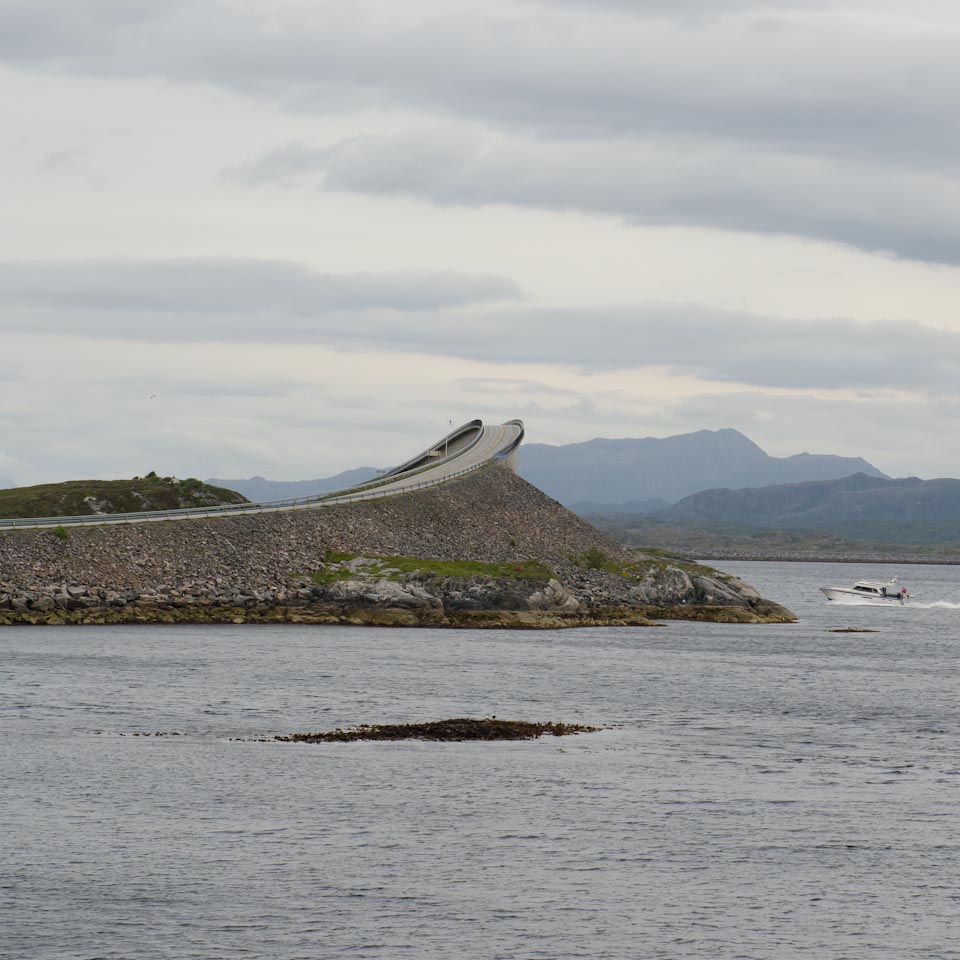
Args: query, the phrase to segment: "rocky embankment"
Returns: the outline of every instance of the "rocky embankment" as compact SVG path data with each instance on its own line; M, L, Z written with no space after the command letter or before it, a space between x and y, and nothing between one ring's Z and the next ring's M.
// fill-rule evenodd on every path
M225 622L306 622L541 627L649 622L650 618L714 619L735 622L787 622L793 615L739 581L704 567L635 554L619 546L503 466L495 465L439 487L380 500L292 512L117 526L0 533L0 623Z

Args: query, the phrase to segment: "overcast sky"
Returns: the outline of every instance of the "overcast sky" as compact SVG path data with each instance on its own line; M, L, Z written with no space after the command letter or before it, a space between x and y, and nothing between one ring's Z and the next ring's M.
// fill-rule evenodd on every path
M960 476L960 134L954 97L960 85L960 7L952 0L176 0L0 0L0 182L4 193L0 251L0 478L23 484L81 477L161 474L302 479L397 462L445 432L447 421L525 419L529 440L563 444L592 438L662 436L704 428L736 427L776 456L804 451L863 456L891 475Z

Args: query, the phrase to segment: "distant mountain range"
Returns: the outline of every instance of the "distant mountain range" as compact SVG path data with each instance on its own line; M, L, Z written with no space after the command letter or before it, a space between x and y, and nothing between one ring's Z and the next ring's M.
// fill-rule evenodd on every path
M656 498L648 500L633 500L620 504L598 503L587 501L579 501L568 506L572 511L582 516L595 515L602 515L612 517L624 517L645 515L656 513L670 507L670 502Z
M331 477L300 481L270 481L259 475L246 479L210 479L205 482L213 486L221 487L238 492L251 502L259 502L300 497L314 496L354 485L375 477L378 471L372 467L362 467L342 472Z
M565 505L575 506L580 513L609 511L645 513L649 509L626 511L626 505L638 501L661 501L670 504L699 491L721 488L735 489L805 481L833 480L859 473L880 479L886 476L862 458L802 453L784 458L772 457L739 431L729 428L714 431L706 430L659 439L598 439L569 445L524 444L519 451L519 474ZM210 481L229 486L229 481Z
M525 444L519 449L519 472L524 478L579 514L636 515L654 513L693 493L719 487L742 488L797 481L837 479L859 473L881 478L886 476L862 458L803 453L785 458L772 457L739 431L729 428L714 431L706 430L660 439L599 439L568 445ZM319 495L371 479L378 473L374 467L359 467L330 477L299 481L271 481L259 475L245 479L209 478L206 483L236 491L253 502Z
M707 490L690 495L667 509L647 515L643 520L726 533L750 532L768 530L825 531L834 535L859 540L886 540L899 543L930 544L960 541L960 479L923 480L912 478L894 480L859 473L842 479L766 486L761 488Z

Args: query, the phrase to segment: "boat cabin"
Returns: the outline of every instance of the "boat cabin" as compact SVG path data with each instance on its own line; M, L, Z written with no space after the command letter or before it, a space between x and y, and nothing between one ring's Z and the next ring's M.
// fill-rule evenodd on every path
M853 590L870 596L881 597L898 597L899 591L893 589L896 582L895 578L887 582L861 581L855 583Z

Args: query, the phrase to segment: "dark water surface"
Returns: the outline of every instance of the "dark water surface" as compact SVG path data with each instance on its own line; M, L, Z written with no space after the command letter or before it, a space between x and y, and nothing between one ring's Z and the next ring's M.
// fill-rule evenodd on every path
M539 633L274 627L2 628L0 638L0 952L4 958L551 958L960 958L960 567L724 564L802 615L798 625L765 627L672 623L661 629L612 629ZM519 743L448 744L402 743L297 745L232 740L351 724L491 715L519 719L579 721L612 725L601 734ZM828 608L815 587L901 573L919 603L954 606ZM880 633L830 634L835 626L874 626ZM179 731L180 737L132 737L152 731Z

